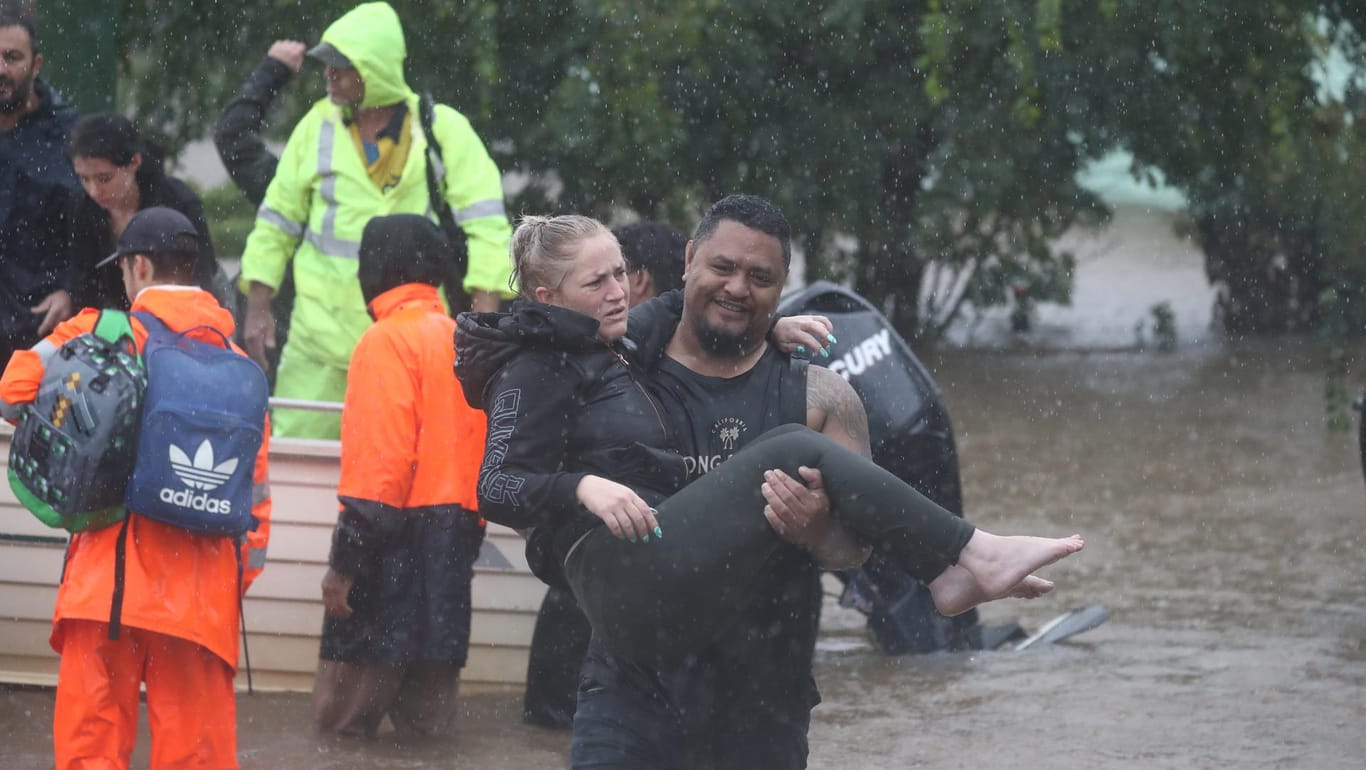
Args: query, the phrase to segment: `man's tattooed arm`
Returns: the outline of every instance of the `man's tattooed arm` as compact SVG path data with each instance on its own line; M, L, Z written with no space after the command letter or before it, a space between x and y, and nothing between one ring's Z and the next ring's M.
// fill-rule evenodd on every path
M808 370L807 399L807 423L809 427L863 456L871 459L870 438L866 412L860 399L850 384L839 375L823 367L811 366Z
M811 366L808 370L807 399L807 423L809 427L865 457L871 458L870 443L866 412L856 392L843 378L823 367ZM836 570L860 566L871 553L871 548L860 544L833 518L828 515L828 499L826 499L821 525L826 530L806 546L818 564L825 569Z

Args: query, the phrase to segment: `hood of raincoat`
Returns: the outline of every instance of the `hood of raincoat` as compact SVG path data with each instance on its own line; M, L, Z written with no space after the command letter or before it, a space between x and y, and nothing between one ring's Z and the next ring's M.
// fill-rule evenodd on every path
M546 350L567 354L609 349L595 337L599 323L595 319L568 309L526 300L518 300L508 313L461 313L457 319L455 368L468 403L475 408L482 408L487 385L505 364L524 350Z
M413 93L404 79L403 64L406 57L406 46L399 16L387 2L372 2L359 5L330 25L322 36L322 41L330 44L344 55L353 63L365 84L365 91L361 108L367 109L386 106L409 100Z
M422 216L414 214L394 214L370 219L365 226L359 248L357 275L364 300L368 307L381 295L401 285L419 283L440 286L452 251L449 242L436 224Z

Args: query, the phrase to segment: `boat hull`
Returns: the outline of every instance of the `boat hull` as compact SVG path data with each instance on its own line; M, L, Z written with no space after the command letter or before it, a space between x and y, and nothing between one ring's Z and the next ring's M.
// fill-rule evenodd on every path
M271 447L272 533L266 568L246 596L244 611L254 687L266 690L309 691L316 668L322 609L320 587L337 512L338 442L273 438ZM0 683L56 685L58 658L47 643L66 540L65 532L47 528L20 505L7 484L0 484ZM491 523L475 570L470 653L462 678L464 682L509 684L524 683L530 640L545 587L528 570L520 537L512 530ZM12 428L0 422L0 455L7 465ZM245 687L245 668L239 667L239 686Z

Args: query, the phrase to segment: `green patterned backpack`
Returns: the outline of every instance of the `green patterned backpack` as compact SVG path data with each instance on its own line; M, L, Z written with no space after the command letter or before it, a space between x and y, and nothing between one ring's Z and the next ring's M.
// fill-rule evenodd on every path
M19 501L47 526L77 532L107 526L125 519L124 494L133 471L146 377L126 312L102 310L93 332L70 339L48 359L36 399L24 408L11 444L8 471L10 485Z

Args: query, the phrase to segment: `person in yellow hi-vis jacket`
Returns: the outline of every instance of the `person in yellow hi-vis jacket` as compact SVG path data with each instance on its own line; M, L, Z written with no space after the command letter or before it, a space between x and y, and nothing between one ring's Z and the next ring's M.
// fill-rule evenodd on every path
M298 296L276 378L276 397L342 402L352 350L371 322L357 279L357 259L362 230L371 217L400 213L423 214L435 218L427 180L428 144L420 119L419 98L404 81L405 40L398 16L385 1L360 4L331 25L309 54L324 63L328 97L316 103L292 131L243 252L239 287L248 297L244 333L245 349L264 366L266 349L274 347L274 321L268 303L292 263ZM496 310L500 298L511 296L509 251L510 229L504 208L500 172L466 118L448 105L435 105L432 130L441 151L441 187L468 244L468 266L463 283L475 311ZM341 418L336 414L275 408L273 422L276 436L338 438Z

